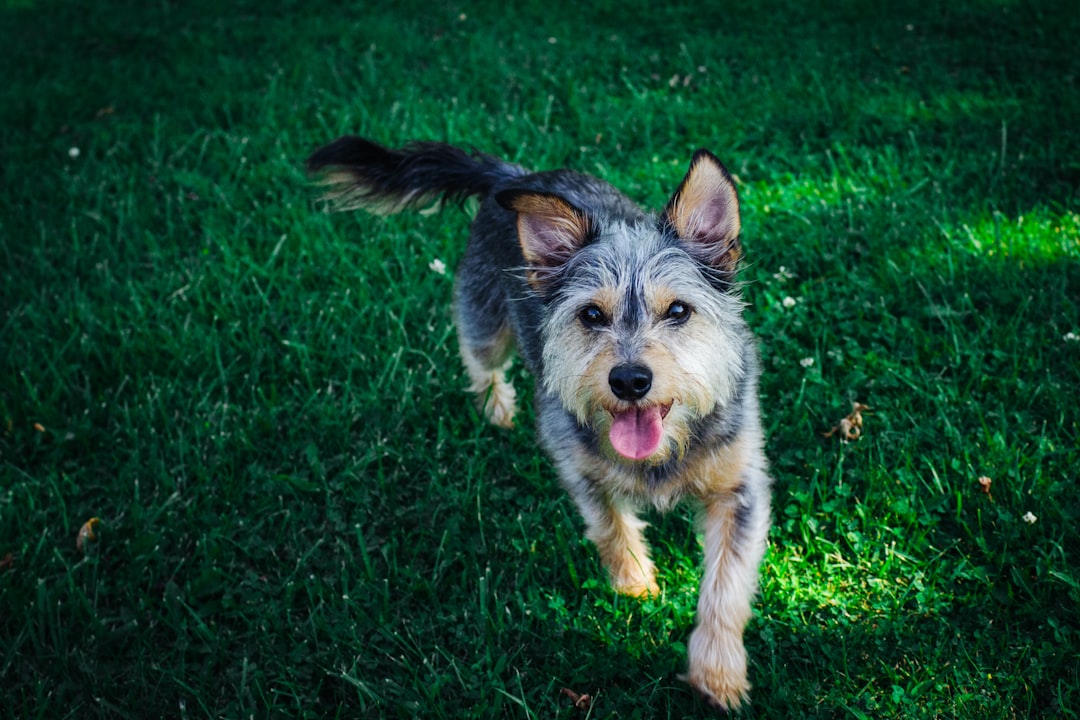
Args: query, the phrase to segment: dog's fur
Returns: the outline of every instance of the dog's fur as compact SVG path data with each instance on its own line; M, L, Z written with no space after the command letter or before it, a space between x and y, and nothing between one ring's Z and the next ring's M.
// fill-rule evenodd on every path
M649 504L664 510L685 497L699 504L704 539L704 568L695 629L690 636L688 681L711 705L730 710L748 699L747 661L741 635L749 618L769 526L770 492L756 389L759 366L753 338L744 322L735 276L741 254L738 197L731 177L712 153L697 151L682 182L661 214L649 216L605 181L567 170L535 173L493 157L429 141L391 150L357 137L343 137L317 150L308 160L309 170L322 178L336 207L394 212L438 201L480 197L480 205L456 279L454 304L461 355L477 397L491 423L510 428L515 415L515 391L504 375L515 347L536 381L535 399L539 438L582 515L616 591L634 596L660 594L636 510Z

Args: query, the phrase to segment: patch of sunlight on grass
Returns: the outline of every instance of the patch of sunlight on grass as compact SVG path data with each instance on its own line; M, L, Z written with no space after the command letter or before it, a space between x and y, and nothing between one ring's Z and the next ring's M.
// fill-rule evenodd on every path
M840 547L822 548L805 552L799 548L772 548L767 563L770 570L763 579L762 588L765 594L785 607L774 607L772 611L778 614L828 611L850 619L891 613L903 608L922 614L931 614L949 600L934 591L930 577L935 573L934 564L920 561L904 552L894 543L882 545L881 552L871 557L855 552L842 552Z
M946 238L960 248L969 249L980 255L1017 262L1019 268L1023 268L1025 262L1045 263L1063 258L1080 258L1080 213L1073 211L1055 212L1047 208L1038 207L1022 215L1012 218L996 212L980 218L940 227Z

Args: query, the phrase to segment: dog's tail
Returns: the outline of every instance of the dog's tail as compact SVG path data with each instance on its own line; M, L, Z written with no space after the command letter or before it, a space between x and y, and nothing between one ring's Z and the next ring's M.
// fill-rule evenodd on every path
M469 152L444 143L432 142L413 142L398 150L389 149L357 136L344 136L316 150L306 161L308 172L320 177L325 188L324 197L335 210L363 208L375 213L390 214L440 201L462 202L472 196L487 195L498 182L527 174L523 168L497 158L474 151Z

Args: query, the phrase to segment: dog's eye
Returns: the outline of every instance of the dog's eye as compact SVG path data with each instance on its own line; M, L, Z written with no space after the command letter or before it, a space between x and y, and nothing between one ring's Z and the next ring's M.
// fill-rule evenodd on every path
M608 319L602 310L597 305L588 305L579 312L578 317L581 322L588 328L598 328L608 325Z
M689 318L691 314L691 310L690 306L680 301L675 301L670 305L665 314L665 318L675 324L681 324L686 322Z

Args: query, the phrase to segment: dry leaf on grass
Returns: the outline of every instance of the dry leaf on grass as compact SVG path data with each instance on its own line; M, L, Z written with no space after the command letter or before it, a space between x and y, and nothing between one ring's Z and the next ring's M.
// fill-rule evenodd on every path
M0 560L0 571L8 570L14 568L14 557L12 552L7 552Z
M560 691L561 693L569 698L576 709L583 711L588 711L591 706L591 696L587 694L579 694L568 688L563 687Z
M100 522L99 517L92 517L81 526L76 541L76 547L81 552L86 552L86 544L97 540L97 535L95 531Z
M841 436L841 440L845 442L857 440L861 436L863 423L862 412L872 409L868 406L858 402L852 402L853 408L851 413L844 418L836 425L827 432L822 434L826 439L839 432Z

